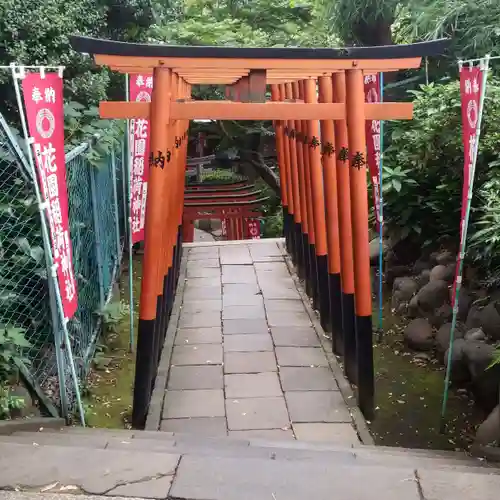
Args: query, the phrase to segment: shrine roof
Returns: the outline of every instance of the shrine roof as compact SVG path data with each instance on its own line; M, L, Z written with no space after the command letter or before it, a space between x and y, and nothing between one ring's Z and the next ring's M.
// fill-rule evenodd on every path
M267 48L253 47L194 46L188 46L161 44L149 44L124 42L80 36L70 37L72 47L75 51L95 55L102 55L136 57L171 58L259 59L285 59L289 60L300 59L330 60L339 59L396 59L435 56L441 55L449 45L449 39L444 39L408 44L362 47L322 48L290 47L271 47Z

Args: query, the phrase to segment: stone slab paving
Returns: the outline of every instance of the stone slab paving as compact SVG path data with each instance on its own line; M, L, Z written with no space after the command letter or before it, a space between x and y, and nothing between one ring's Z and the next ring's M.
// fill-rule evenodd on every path
M324 441L355 444L359 442L350 414L319 338L316 328L291 275L277 240L226 245L208 244L187 247L187 271L177 331L172 354L170 373L166 387L160 430L219 436L223 435L287 440Z

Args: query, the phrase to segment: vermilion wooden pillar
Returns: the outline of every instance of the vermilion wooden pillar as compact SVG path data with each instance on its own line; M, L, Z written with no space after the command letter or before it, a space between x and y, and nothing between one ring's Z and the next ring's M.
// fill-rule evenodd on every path
M366 168L366 148L364 94L363 71L355 70L346 70L346 109L349 145L351 206L353 234L355 297L355 309L356 333L358 404L365 417L369 420L373 419L374 403L373 337L372 326L372 304L369 251L368 210L367 175Z
M297 267L301 266L302 246L300 243L301 237L301 222L302 220L300 198L298 165L296 131L296 120L291 120L287 122L288 126L288 130L290 157L290 166L292 189L294 204L294 251L293 258L294 262ZM293 89L291 83L285 83L285 95L287 100L293 100Z
M330 325L332 336L332 343L335 347L337 336L341 333L342 323L341 294L340 255L337 185L337 177L335 155L335 143L334 124L332 120L321 121L322 153L325 209L328 253L328 269L329 291ZM319 78L319 102L326 103L333 103L333 84L331 76L324 76Z
M313 201L314 226L315 236L315 255L317 274L318 303L322 327L326 329L329 322L330 305L328 275L327 248L326 223L325 218L325 206L323 186L323 176L321 160L321 148L320 125L318 120L312 120L308 122L308 134L310 138L309 156L310 160L311 190ZM305 103L317 103L317 89L316 80L310 79L305 81Z
M280 187L281 201L283 213L283 235L287 241L289 238L288 202L287 189L287 171L286 173L287 166L285 162L283 127L283 121L279 120L274 121L276 147L280 179ZM273 101L280 101L280 91L278 85L271 85L271 97Z
M305 191L306 197L308 224L309 273L310 279L307 291L308 295L312 298L314 308L318 310L318 288L316 251L315 248L316 244L315 231L316 229L314 219L311 165L311 159L309 151L311 144L312 138L310 134L310 125L309 121L303 121L303 143L304 171ZM306 91L306 80L299 81L300 95L301 99L305 101Z
M178 139L178 135L181 124L179 120L168 123L169 133L169 141L166 152L164 168L167 172L168 180L164 185L164 204L167 208L165 212L164 224L165 230L162 235L161 244L163 248L163 254L162 271L160 275L160 283L159 294L162 300L157 313L159 319L156 323L155 332L155 346L154 359L157 366L159 361L168 323L169 316L173 302L173 288L174 274L173 269L175 250L175 241L177 237L178 225L176 221L176 214L178 198L177 172L179 161L179 156L174 145ZM179 95L180 81L176 74L172 72L170 87L170 101L176 100ZM154 384L154 373L150 385L152 392Z
M304 148L302 131L303 127L303 122L299 120L294 120L295 128L294 133L296 140L296 150L298 177L301 219L300 227L297 233L297 244L299 256L297 270L300 278L310 282L309 272L309 250L307 245L305 245L305 237L308 233L307 220L307 207L305 191L304 174L304 155L303 148ZM300 91L298 82L292 82L292 98L297 101L300 97Z
M291 178L290 161L290 154L289 137L284 132L283 137L284 163L286 167L285 170L288 207L287 211L288 221L288 227L290 228L289 237L287 241L287 250L291 255L293 252L295 235L294 226L294 203ZM286 99L285 85L281 83L278 87L280 100L283 101ZM288 129L288 121L283 121L284 129Z
M163 208L163 198L168 175L166 169L161 167L161 161L155 162L154 159L165 158L167 147L169 143L169 128L164 125L170 122L170 96L171 74L170 69L155 68L153 75L154 84L152 94L150 120L151 151L153 159L153 163L150 168L150 179L148 183L148 192L145 225L145 251L143 261L143 272L141 288L141 296L136 354L136 365L134 389L134 401L132 419L132 423L135 428L142 428L145 423L151 392L151 381L154 375L155 363L154 357L155 343L155 327L157 320L157 310L160 304L159 291L161 287L163 249L161 243L161 234L158 230L162 225L164 215Z
M348 158L348 144L347 125L345 120L336 120L334 124L337 174L338 196L339 230L342 292L341 296L342 310L342 334L338 336L335 345L338 354L344 354L344 371L351 382L356 383L356 343L354 313L354 269L352 249L352 230L350 184L350 172ZM333 73L333 96L335 102L345 102L346 93L344 72Z
M298 247L298 243L300 227L300 205L298 181L297 159L296 152L296 141L293 133L294 127L294 121L289 119L286 123L287 136L288 140L289 160L289 166L291 189L291 194L293 202L293 242L291 254L294 263L297 264ZM291 83L285 83L284 87L286 100L292 100L292 90Z

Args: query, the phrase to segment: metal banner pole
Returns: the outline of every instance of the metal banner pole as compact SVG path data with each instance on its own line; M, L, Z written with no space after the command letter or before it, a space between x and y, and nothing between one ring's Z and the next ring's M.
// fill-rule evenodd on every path
M446 412L451 374L452 356L452 351L457 320L460 288L461 289L463 265L466 249L466 240L471 208L472 197L479 142L484 105L488 72L490 58L488 54L485 58L480 60L480 67L482 74L481 91L479 103L479 109L475 132L476 139L473 148L473 157L471 167L469 174L470 178L467 195L467 202L463 227L459 249L459 266L453 303L453 310L452 323L450 331L450 338L447 361L442 404L440 420L440 431L444 432L444 419Z
M23 78L25 74L25 68L21 66L17 66L13 64L11 67L17 101L22 127L25 139L28 145L27 149L29 164L34 182L34 186L41 217L41 225L45 251L47 256L47 261L50 266L52 283L63 332L63 338L60 337L60 331L56 324L54 329L59 377L62 410L67 412L67 408L64 410L63 401L67 398L65 379L64 362L62 348L64 343L68 356L72 378L74 384L81 425L85 428L85 417L81 398L79 385L74 363L73 355L67 327L67 319L64 314L59 284L57 278L57 266L54 264L49 233L47 227L47 210L49 206L47 202L43 200L37 180L37 176L31 146L32 141L28 131L20 88L18 80ZM62 73L63 69L62 67L58 69ZM66 418L69 416L62 414Z
M126 166L124 170L124 175L126 175L127 182L128 206L128 217L125 219L128 220L128 234L129 256L128 262L129 266L129 293L130 315L130 322L129 326L130 330L129 337L129 351L133 353L134 343L134 304L133 299L134 295L133 286L133 263L132 220L131 214L132 212L132 192L131 194L132 167L131 134L130 130L131 120L127 120L127 144L128 146ZM130 97L129 82L129 76L127 72L125 75L126 83L126 101L129 101Z
M383 138L384 128L384 124L383 120L380 120L380 151L379 174L379 194L378 198L379 208L379 270L379 283L378 298L379 304L378 327L378 341L381 342L383 335L383 190L382 186L383 176L383 157L384 153L383 149L384 143ZM382 71L379 78L380 90L380 102L383 103L384 97L384 74Z

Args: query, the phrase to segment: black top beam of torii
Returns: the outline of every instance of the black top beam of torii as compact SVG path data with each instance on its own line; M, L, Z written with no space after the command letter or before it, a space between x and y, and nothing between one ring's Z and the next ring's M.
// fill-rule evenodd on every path
M234 58L249 59L368 59L391 59L421 57L429 57L442 55L449 45L450 39L444 39L407 44L361 47L327 48L281 47L260 48L248 47L183 46L177 45L132 43L109 40L80 36L71 36L70 40L72 48L76 51L81 53L136 57L185 58L209 58L230 59Z

